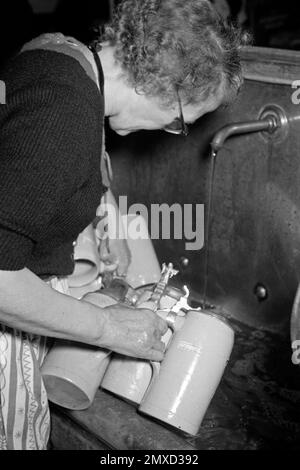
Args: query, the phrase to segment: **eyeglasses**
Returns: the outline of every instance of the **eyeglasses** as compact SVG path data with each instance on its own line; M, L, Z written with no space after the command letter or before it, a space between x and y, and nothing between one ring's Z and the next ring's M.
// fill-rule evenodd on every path
M179 94L178 90L176 87L176 92L178 101L179 109L179 117L175 118L173 122L163 128L163 130L169 133L175 134L178 135L187 136L189 132L188 127L185 122L183 116L182 105Z

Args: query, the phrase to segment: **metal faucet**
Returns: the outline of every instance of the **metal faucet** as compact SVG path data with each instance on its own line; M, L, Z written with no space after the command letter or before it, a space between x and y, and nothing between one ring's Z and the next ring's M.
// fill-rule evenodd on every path
M262 111L258 120L249 121L232 123L221 128L214 136L211 145L213 155L216 155L223 146L226 140L233 135L248 134L248 133L263 132L274 133L277 129L282 128L287 125L287 119L285 114L277 105L270 105L265 107L263 111Z

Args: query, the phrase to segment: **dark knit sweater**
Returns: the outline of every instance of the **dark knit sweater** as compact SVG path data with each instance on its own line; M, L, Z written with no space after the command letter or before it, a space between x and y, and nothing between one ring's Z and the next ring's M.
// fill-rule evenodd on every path
M51 51L36 50L24 52L14 58L0 74L0 79L6 82L7 96L7 105L0 105L0 270L19 270L26 267L40 276L62 276L71 274L74 268L73 253L73 243L81 231L93 220L102 195L105 189L102 183L100 169L104 107L103 99L95 82L90 79L83 68L77 60L66 55Z

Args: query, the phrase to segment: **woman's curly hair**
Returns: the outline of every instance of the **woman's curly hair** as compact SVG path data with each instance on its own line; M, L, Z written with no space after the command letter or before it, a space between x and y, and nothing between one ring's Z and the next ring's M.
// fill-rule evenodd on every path
M159 98L163 105L170 106L176 101L176 88L185 104L197 104L218 90L222 86L227 97L236 94L242 84L242 79L239 50L242 43L240 30L231 25L227 25L208 0L123 0L116 11L111 23L105 27L102 39L110 41L115 47L115 57L126 73L127 79L137 92Z

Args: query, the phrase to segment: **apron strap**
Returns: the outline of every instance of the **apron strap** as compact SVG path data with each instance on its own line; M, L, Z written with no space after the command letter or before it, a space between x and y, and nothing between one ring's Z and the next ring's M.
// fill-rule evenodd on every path
M20 52L21 53L27 51L39 49L53 51L70 56L77 60L90 78L96 83L104 99L104 75L99 56L98 56L96 48L92 46L89 48L75 39L75 38L65 36L61 33L46 33L48 34L43 34L24 45ZM104 121L103 123L103 133L101 155L100 165L103 185L110 188L113 177L112 169L109 155L105 149L105 142ZM97 69L95 70L85 55L82 49L86 47L93 55ZM98 71L98 76L97 78L96 71Z

